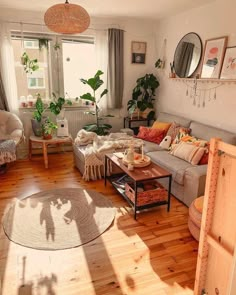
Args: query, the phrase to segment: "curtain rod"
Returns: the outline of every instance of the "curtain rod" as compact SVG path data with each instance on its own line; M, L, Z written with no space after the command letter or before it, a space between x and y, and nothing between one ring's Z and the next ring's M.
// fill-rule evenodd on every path
M32 23L28 22L24 22L10 21L2 21L4 22L13 24L28 25L42 26L46 27L46 25L44 24ZM119 29L120 25L118 24L100 24L102 25L113 26L117 26ZM103 30L107 30L105 29L96 29L91 27L87 28L93 30L98 30L102 31Z

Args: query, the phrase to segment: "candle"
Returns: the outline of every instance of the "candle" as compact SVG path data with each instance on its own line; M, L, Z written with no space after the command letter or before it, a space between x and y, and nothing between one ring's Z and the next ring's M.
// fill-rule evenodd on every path
M142 153L142 161L144 158L144 144L142 143L141 151Z

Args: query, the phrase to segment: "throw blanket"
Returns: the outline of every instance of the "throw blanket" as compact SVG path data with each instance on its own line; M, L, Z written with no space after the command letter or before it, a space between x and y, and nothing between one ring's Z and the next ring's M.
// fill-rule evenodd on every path
M16 160L16 145L14 141L15 140L0 140L0 165L4 164L8 162L11 162Z
M77 135L77 137L74 142L79 145L83 145L92 141L93 139L93 144L90 144L86 147L84 156L85 158L85 170L83 175L83 179L87 181L101 179L102 177L102 171L104 167L105 154L114 152L117 149L123 149L129 147L130 144L133 143L135 147L139 148L143 145L143 141L139 139L135 139L131 136L124 133L112 133L107 136L99 136L93 132L88 132L84 130L80 130ZM111 165L107 172L109 176L111 169Z

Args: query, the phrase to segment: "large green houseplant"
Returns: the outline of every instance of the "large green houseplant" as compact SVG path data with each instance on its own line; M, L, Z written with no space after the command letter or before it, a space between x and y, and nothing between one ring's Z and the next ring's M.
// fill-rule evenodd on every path
M146 75L137 79L135 88L133 90L132 95L132 99L128 101L127 106L127 108L130 114L131 114L138 110L138 112L143 112L148 109L147 119L153 119L155 115L154 106L155 94L156 90L159 86L159 83L156 77L152 74L146 74Z
M87 112L90 114L94 116L95 118L95 123L88 124L83 127L85 130L94 132L99 135L105 135L109 133L109 131L112 127L111 125L103 123L103 119L106 117L112 117L111 115L103 116L100 115L100 111L101 111L98 105L98 104L102 98L102 97L108 93L108 89L104 89L100 95L98 99L96 96L96 91L105 83L101 80L100 76L104 73L100 70L98 70L96 74L91 78L87 80L85 79L79 79L82 83L87 85L92 89L92 93L87 93L80 96L81 99L88 100L94 103L95 108L94 111Z

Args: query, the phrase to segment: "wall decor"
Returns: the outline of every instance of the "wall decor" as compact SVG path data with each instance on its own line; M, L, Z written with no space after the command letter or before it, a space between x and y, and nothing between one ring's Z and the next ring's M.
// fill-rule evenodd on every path
M131 55L132 63L137 64L145 64L146 55L146 51L147 43L145 42L132 41L131 46Z
M226 48L224 60L221 72L220 78L223 79L236 79L236 47L230 47Z
M205 44L204 55L202 65L201 74L201 78L211 78L215 79L219 78L223 60L224 55L227 41L227 37L225 36L223 37L206 40Z

